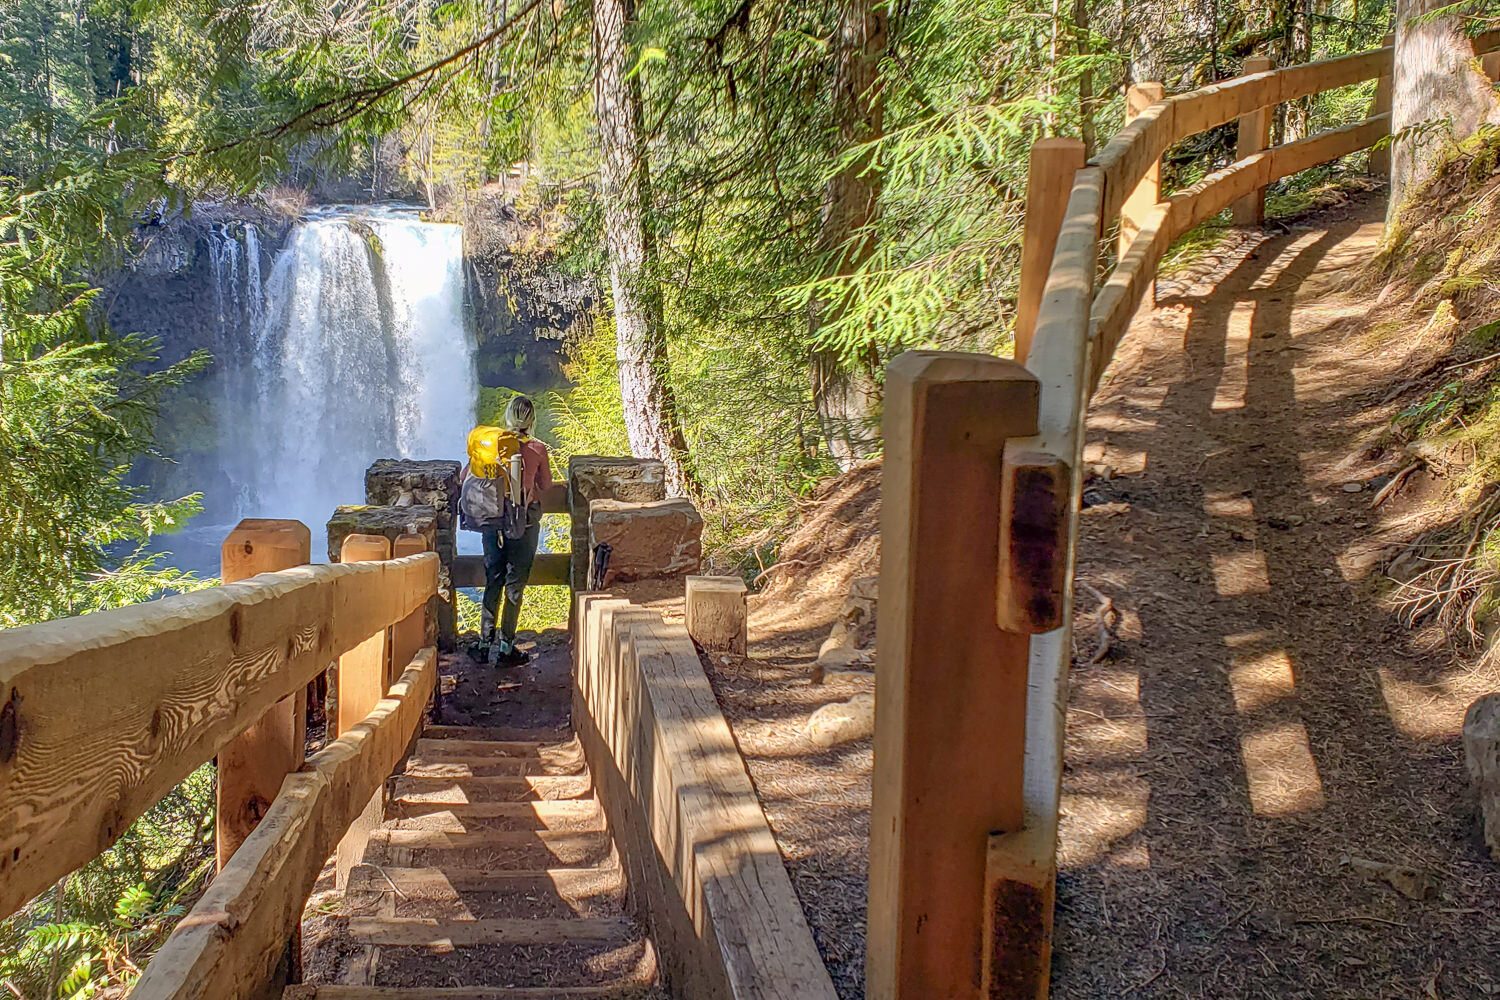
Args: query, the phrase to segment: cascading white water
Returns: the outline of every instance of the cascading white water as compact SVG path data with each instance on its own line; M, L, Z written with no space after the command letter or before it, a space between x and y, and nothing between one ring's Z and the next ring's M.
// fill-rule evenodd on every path
M320 210L291 233L261 289L258 236L245 226L245 303L238 349L224 357L224 399L217 405L222 469L233 491L234 516L297 518L311 527L315 540L336 505L364 502L363 471L377 458L458 458L463 452L465 437L474 421L477 392L474 338L464 320L462 227L424 222L408 209L377 207ZM239 307L240 245L222 234L211 247L221 315Z

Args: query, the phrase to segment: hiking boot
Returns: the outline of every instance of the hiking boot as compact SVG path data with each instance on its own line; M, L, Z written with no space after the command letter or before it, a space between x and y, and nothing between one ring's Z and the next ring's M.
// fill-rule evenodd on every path
M509 652L501 655L499 665L507 667L517 667L527 664L532 658L530 653L513 646Z

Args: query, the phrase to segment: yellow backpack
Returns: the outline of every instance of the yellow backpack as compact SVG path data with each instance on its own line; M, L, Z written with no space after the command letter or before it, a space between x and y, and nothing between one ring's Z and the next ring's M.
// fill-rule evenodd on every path
M513 458L521 453L522 439L516 432L499 427L482 425L474 428L469 434L467 440L467 451L471 475L489 479L499 479L509 474Z

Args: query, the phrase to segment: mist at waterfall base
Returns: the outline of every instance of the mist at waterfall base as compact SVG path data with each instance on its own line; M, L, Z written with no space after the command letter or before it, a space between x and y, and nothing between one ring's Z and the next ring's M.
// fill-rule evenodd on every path
M475 338L465 322L463 236L461 226L423 222L413 207L385 206L331 206L311 212L290 234L267 271L254 225L216 228L210 246L218 319L210 405L216 425L215 474L203 486L206 511L181 533L163 540L176 565L216 576L221 542L234 524L244 517L294 518L310 527L314 562L325 558L324 525L336 506L364 502L364 472L376 458L460 458L476 412Z

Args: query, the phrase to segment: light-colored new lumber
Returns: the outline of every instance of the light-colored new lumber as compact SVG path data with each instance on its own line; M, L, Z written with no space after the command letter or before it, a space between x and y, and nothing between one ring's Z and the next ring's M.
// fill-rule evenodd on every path
M383 830L383 837L392 849L404 851L451 851L520 849L536 847L555 852L570 851L579 853L608 847L609 840L604 830L588 831L540 829L526 830L481 829L452 832L442 830L397 828Z
M1168 227L1169 239L1174 239L1221 211L1236 199L1257 187L1263 187L1277 179L1370 146L1389 132L1389 115L1382 115L1343 127L1318 133L1295 142L1274 147L1208 175L1192 186L1173 194L1170 199L1171 209Z
M737 748L685 627L662 622L661 614L604 594L580 593L575 607L575 717L615 839L630 871L643 873L631 890L645 895L674 990L698 1000L833 1000L836 996Z
M221 869L270 806L286 775L301 766L305 756L306 687L277 702L255 723L221 749L217 757L216 806L216 864ZM309 563L311 550L310 530L298 520L245 519L227 536L221 547L221 582L234 583L266 572L276 572Z
M1034 335L1040 302L1072 186L1074 174L1085 165L1086 155L1085 146L1080 140L1068 138L1046 138L1035 142L1030 152L1022 248L1022 258L1013 331L1015 361L1025 363Z
M1150 165L1142 178L1124 199L1120 209L1120 225L1118 243L1118 255L1123 257L1137 234L1145 218L1160 200L1160 157ZM1165 100L1165 90L1161 83L1149 82L1131 86L1127 92L1125 115L1127 125L1152 105Z
M1275 72L1274 76L1278 83L1276 97L1270 103L1283 103L1325 91L1377 78L1390 69L1394 55L1393 49L1380 48L1364 52L1286 67Z
M112 845L135 818L282 699L297 692L330 662L378 629L408 614L437 590L438 558L432 554L381 564L302 567L194 593L58 621L0 631L0 689L15 708L16 740L0 749L0 914L6 914Z
M1168 99L1174 106L1175 141L1207 130L1235 119L1250 111L1276 101L1278 88L1274 72L1264 72L1251 75L1237 77Z
M882 493L876 708L872 786L866 994L872 1000L919 1000L976 995L981 970L985 844L991 832L1021 827L1028 640L1024 634L1003 631L996 623L1000 541L1000 462L1008 441L1035 434L1039 388L1036 376L1010 361L985 355L916 351L899 355L886 369L883 431L886 449ZM1072 234L1065 227L1056 256L1063 257ZM1035 946L1022 936L1014 944L1023 949Z
M303 907L325 861L348 826L399 761L420 723L437 677L437 651L427 647L416 658L368 718L309 759L301 772L288 776L267 815L150 962L131 996L136 1000L232 1000L257 996L266 986L287 939L300 923Z
M1100 224L1102 172L1085 170L1076 178L1063 238L1059 243L1039 325L1038 347L1026 366L1040 381L1037 434L1012 446L1048 453L1063 462L1072 472L1068 510L1066 567L1074 566L1083 445L1082 426L1090 385L1092 341L1088 335ZM1033 862L1050 870L1055 866L1055 844L1062 772L1062 745L1068 669L1072 658L1071 630L1072 592L1069 587L1060 628L1030 637L1025 722L1024 820L1022 830L1033 834L1027 840L1038 852ZM1048 969L1053 901L1049 891L1036 913L1036 935L1029 944L1039 949L1036 968ZM1016 967L1032 967L1024 956Z
M1118 216L1126 198L1154 168L1169 145L1176 140L1175 121L1176 103L1165 101L1150 105L1139 112L1091 163L1105 173L1101 217L1111 221Z
M348 935L354 942L385 947L471 947L489 945L533 945L578 943L625 944L638 936L633 923L627 918L445 920L413 917L405 918L350 917L347 926Z
M385 695L391 672L391 628L381 628L357 646L340 657L338 667L337 734L342 735L365 718ZM342 891L346 885L349 870L361 860L370 832L380 825L383 815L383 789L377 789L359 816L349 824L336 849L336 888ZM352 533L342 540L339 563L351 563L388 560L392 554L392 541L384 535Z
M429 740L468 740L487 743L492 742L534 744L540 746L560 745L569 741L571 737L559 734L553 729L542 730L500 726L496 727L440 725L429 725L423 728L422 738Z
M1153 284L1159 262L1170 244L1168 224L1172 206L1170 202L1156 204L1144 218L1136 238L1111 273L1092 304L1090 314L1090 350L1089 375L1086 393L1091 397L1110 362L1124 333Z
M1274 104L1252 110L1239 118L1236 160L1245 160L1264 150L1269 144ZM1264 187L1260 186L1235 201L1230 208L1233 225L1240 227L1253 227L1261 225L1264 219ZM1274 63L1267 57L1250 57L1245 59L1244 66L1246 75L1269 71Z
M1378 78L1369 113L1372 118L1389 114L1392 109L1393 59L1386 64ZM1391 152L1389 142L1379 148L1372 149L1369 155L1368 164L1369 173L1377 177L1390 178ZM1394 50L1394 34L1387 34L1382 41L1382 46Z
M435 727L428 727L415 747L418 756L429 758L447 757L480 759L498 757L521 758L543 758L553 755L575 756L580 752L575 741L514 741L470 739L454 737L432 737L427 734Z
M429 615L432 601L429 605L417 610L392 626L390 632L390 653L387 659L387 672L384 682L386 688L397 679L398 673L428 642ZM394 540L391 549L391 557L398 559L428 551L427 539L420 535L403 535Z

